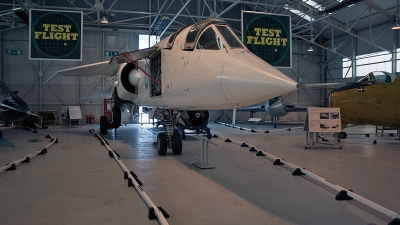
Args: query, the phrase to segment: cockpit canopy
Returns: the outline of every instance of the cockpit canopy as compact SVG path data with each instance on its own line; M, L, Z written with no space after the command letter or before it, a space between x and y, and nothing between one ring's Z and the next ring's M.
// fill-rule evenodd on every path
M245 48L244 46L236 36L233 32L231 27L224 21L216 19L208 19L197 23L191 26L186 36L185 42L183 50L188 51L193 51L194 49L213 50L220 50L228 46L231 48ZM176 37L185 27L175 32L175 33L170 36L167 46L167 48L172 48Z
M373 71L375 72L370 72L369 74L357 81L358 82L369 82L376 83L374 82L383 83L392 83L395 81L396 77L396 75L387 72L381 71Z

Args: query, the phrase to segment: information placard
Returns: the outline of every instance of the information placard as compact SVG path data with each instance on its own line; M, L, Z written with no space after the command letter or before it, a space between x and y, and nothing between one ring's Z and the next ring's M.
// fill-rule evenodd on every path
M339 132L342 130L341 125L341 121L340 108L325 108L312 107L308 108L308 131L311 132Z
M69 106L69 111L70 119L82 119L81 111L80 106Z

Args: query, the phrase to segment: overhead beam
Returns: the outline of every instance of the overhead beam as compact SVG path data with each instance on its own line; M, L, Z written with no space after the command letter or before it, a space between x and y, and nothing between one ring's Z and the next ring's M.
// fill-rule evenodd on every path
M323 22L330 25L335 28L350 35L371 45L384 51L392 52L391 51L391 50L386 49L380 46L375 44L370 41L368 41L368 40L350 32L345 29L342 28L336 25L325 20L322 20L322 22Z
M394 15L390 13L386 10L383 9L383 8L371 1L366 3L368 4L367 5L372 8L379 12L383 15L389 18L389 19L393 19L394 17Z
M26 12L27 13L29 13L29 10L21 0L17 0L17 1L20 5Z
M161 7L156 15L156 16L151 25L150 24L150 28L153 28L154 25L161 13L161 12L166 4L167 2L168 1L164 1L164 3Z
M185 9L188 4L189 4L190 0L187 0L187 1L183 6L177 13L175 16L165 28L164 30L160 35L161 38L162 36L165 32L170 26L178 16L183 10L184 9Z
M230 10L239 3L234 3L232 4L227 8L219 14L215 17L218 18L225 13Z

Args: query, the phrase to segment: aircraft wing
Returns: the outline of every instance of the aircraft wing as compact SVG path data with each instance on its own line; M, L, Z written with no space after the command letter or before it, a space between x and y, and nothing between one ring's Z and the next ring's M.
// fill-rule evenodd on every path
M347 84L345 83L326 83L308 84L299 84L301 83L297 84L297 88L301 89L305 88L309 88L326 89L336 89L345 85Z
M307 106L296 105L288 103L286 105L285 111L288 112L303 112L307 111L309 107Z
M129 59L134 60L132 61L137 60L145 58L152 58L152 56L156 54L158 50L158 47L150 47L152 48L148 48L134 51L129 52L121 53L112 57L110 61L110 64L120 64L125 62L129 62L129 61L125 56L129 57Z
M110 61L106 61L89 64L57 71L57 72L53 74L50 78L45 81L44 85L56 76L60 75L67 76L103 76L111 78L115 75L119 67L119 64L130 61L124 56L128 56L132 60L137 60L145 58L150 58L157 53L158 47L152 47L150 48L122 53L112 57Z
M99 99L99 98L102 99L110 99L112 97L111 94L111 87L106 89L105 89L101 91L95 93L84 97L85 98L80 98L80 100L84 100Z
M260 112L265 112L265 104L261 104L263 105L258 105L247 107L241 108L237 108L236 111L245 111Z
M110 77L110 78L114 76L119 67L119 65L111 65L110 66L109 61L102 61L104 62L99 62L70 68L62 70L60 70L55 73L48 79L43 83L45 84L48 82L56 76L60 75L65 76L101 76Z

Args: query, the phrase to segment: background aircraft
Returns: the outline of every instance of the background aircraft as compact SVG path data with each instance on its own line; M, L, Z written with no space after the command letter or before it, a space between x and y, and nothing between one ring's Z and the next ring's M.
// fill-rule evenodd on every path
M28 116L28 115L32 114L29 110L29 108L25 101L16 94L16 92L10 90L10 89L3 80L0 79L0 121L10 122L12 121L21 120ZM0 137L2 137L2 133L0 129Z
M112 101L111 99L112 115L109 122L103 115L100 119L100 130L103 135L110 128L119 128L121 121L121 109L128 107L133 114L137 113L136 109L140 106L153 107L149 118L158 118L166 129L166 133L159 133L157 137L157 150L160 155L165 155L168 147L175 154L182 154L182 137L176 126L181 119L186 126L194 128L204 126L208 121L209 116L208 110L230 109L244 107L255 104L264 100L296 90L297 83L249 51L241 42L228 24L224 21L216 19L209 19L182 28L152 47L147 49L124 53L115 56L108 62L102 62L59 71L55 74L65 74L78 75L82 74L105 75L114 76L111 91Z
M250 111L251 113L258 112L265 112L269 114L272 118L272 121L275 129L277 127L276 122L277 124L277 117L284 116L288 114L290 112L304 112L308 111L306 106L301 106L293 104L286 102L283 100L283 96L277 96L279 97L272 98L266 101L265 104L241 108L238 108L237 111Z
M337 89L331 92L329 97L330 107L340 107L342 125L343 129L347 124L354 124L358 125L369 124L378 126L382 126L400 128L400 78L393 74L379 71L370 73L358 81ZM348 135L344 132L339 132L339 139L345 139Z
M16 92L10 90L3 80L0 79L0 103L1 101L0 110L0 121L12 121L19 120L23 119L29 115L32 114L29 110L29 108L25 101L16 94Z

